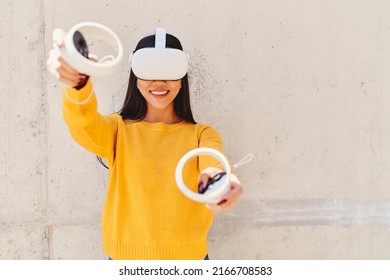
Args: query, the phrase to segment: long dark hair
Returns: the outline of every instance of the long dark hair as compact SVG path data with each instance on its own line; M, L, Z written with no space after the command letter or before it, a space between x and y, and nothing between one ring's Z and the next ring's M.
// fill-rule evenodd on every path
M147 111L147 106L146 101L137 87L137 78L131 69L130 74L128 88L122 109L120 109L118 113L122 116L123 119L127 119L139 121L145 118ZM174 108L175 112L180 119L185 120L191 123L196 123L191 110L188 76L187 73L181 80L181 88L178 94L174 100ZM141 39L137 45L134 52L140 49L155 46L155 35L151 35ZM181 43L176 37L170 34L166 34L166 47L183 50Z

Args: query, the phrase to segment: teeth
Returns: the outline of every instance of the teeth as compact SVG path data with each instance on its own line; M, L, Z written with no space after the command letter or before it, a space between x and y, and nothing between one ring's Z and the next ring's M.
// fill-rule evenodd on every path
M151 91L152 94L159 95L163 95L168 93L168 91Z

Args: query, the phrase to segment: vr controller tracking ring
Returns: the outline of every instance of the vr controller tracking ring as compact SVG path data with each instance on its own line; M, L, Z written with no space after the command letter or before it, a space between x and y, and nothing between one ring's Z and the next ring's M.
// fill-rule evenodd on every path
M120 70L123 60L123 46L118 36L109 28L101 24L93 22L81 22L72 27L65 36L64 41L64 48L59 49L64 60L79 72L85 74L98 77L109 76ZM82 34L101 39L110 44L117 52L117 56L111 60L107 60L101 63L90 60L81 54L76 47L74 40L75 36L79 36L80 32Z
M225 195L229 190L230 186L231 169L229 163L225 156L220 152L214 149L210 148L196 148L186 153L180 160L177 165L175 175L176 182L179 188L185 196L193 200L198 202L209 203L218 203L224 194ZM206 155L211 156L218 160L222 164L226 174L221 180L220 184L210 192L208 192L201 194L191 191L184 183L182 174L184 166L188 160L199 155Z

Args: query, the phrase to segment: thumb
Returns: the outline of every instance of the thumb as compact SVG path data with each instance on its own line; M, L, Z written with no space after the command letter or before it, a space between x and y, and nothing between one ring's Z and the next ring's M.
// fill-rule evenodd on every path
M204 193L206 189L205 189L208 182L210 178L210 175L206 173L201 173L198 179L198 193Z

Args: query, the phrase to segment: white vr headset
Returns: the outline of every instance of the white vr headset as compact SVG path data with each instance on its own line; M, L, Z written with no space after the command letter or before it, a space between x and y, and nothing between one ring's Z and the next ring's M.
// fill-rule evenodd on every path
M178 80L182 78L187 74L189 66L189 56L181 50L172 48L166 48L166 31L162 28L156 28L155 43L155 47L142 48L131 54L129 58L129 63L131 64L131 68L137 78L144 80Z
M63 58L75 69L81 73L98 77L109 76L120 70L123 60L123 48L119 37L109 28L101 24L93 22L82 22L72 27L67 33L64 39L64 48L59 49ZM143 48L138 50L131 54L129 60L132 69L137 78L145 80L177 80L182 78L187 74L189 63L189 56L179 49L170 48L166 48L166 31L162 28L156 28L155 47ZM110 44L117 52L117 56L109 55L97 62L93 61L88 58L88 47L83 35L101 39ZM58 48L54 43L54 48Z

